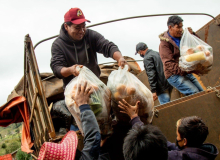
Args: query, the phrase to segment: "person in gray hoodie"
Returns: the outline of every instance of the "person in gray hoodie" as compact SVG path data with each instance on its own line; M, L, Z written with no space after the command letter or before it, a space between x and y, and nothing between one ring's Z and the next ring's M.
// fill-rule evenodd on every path
M106 57L110 57L117 61L119 66L123 68L126 62L118 48L114 43L106 39L99 33L90 29L86 29L86 25L85 22L91 22L86 19L81 9L77 8L71 8L64 16L64 22L61 27L60 33L57 39L53 42L51 52L52 54L50 66L55 76L63 80L63 84L64 89L67 84L76 76L80 73L75 69L79 65L80 67L85 66L91 70L98 78L101 72L99 66L98 67L97 52L102 54Z
M87 86L87 82L84 83L79 85L78 90L74 98L75 101L79 107L80 111L80 116L82 124L82 126L84 134L84 146L81 152L77 149L76 151L76 155L75 160L109 160L110 158L106 148L102 146L101 140L101 136L99 127L97 121L93 112L88 104L89 98L89 97L93 91L92 88Z

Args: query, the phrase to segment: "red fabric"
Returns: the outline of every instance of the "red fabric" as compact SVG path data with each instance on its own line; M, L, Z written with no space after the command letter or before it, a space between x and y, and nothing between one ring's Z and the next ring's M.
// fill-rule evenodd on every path
M65 160L74 160L75 158L78 141L78 139L77 135L75 131L69 131L63 138L60 144L55 143L51 142L44 142L44 143L41 147L39 154L38 160Z
M7 155L0 156L0 160L12 160L12 155L10 154L5 154Z
M27 105L26 98L22 96L20 96L12 99L8 102L2 106L0 108L0 126L5 127L13 123L24 122L22 128L21 148L21 150L25 152L30 153L33 151L29 149L33 146L33 143L31 141L30 131L29 120L29 114Z

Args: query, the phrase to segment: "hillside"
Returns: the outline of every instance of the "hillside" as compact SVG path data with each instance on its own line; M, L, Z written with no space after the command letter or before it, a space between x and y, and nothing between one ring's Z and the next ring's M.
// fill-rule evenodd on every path
M22 123L14 123L12 124L7 127L0 127L0 133L2 136L2 138L4 138L8 135L11 135L17 133L15 131L18 127L20 131L21 129ZM1 140L1 135L0 138Z
M0 127L0 156L6 154L10 153L20 148L21 144L21 133L22 123L18 123L16 124L12 124L7 127Z

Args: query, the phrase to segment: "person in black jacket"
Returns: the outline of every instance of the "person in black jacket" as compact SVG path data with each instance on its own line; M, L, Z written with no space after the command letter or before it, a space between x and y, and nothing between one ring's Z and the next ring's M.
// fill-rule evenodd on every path
M176 144L167 141L167 148L162 145L165 140L163 134L159 131L155 129L148 130L150 124L144 127L144 124L140 119L138 115L138 101L135 106L132 106L124 100L119 102L119 108L123 109L120 111L127 114L131 119L132 130L130 130L125 140L123 147L123 151L124 155L125 155L125 160L130 160L129 158L127 159L126 157L131 157L131 154L135 156L139 156L139 152L146 156L141 159L157 159L156 157L163 155L163 157L158 158L161 159L167 159L167 154L165 154L166 149L168 149L168 160L214 160L219 152L216 146L212 144L208 143L204 143L208 135L208 128L200 117L194 116L181 118L181 119L177 121L177 128L176 133L177 135L176 140ZM144 147L147 146L158 146L158 152L153 157L152 152L150 147ZM148 155L143 153L150 152L152 158L148 158ZM143 152L143 149L147 149L147 151ZM147 141L148 144L143 144ZM130 150L135 147L135 150ZM130 144L130 145L126 142L127 140ZM150 144L153 142L154 144Z
M98 78L101 72L98 65L97 52L102 54L106 57L110 57L117 61L119 66L123 68L126 62L118 48L114 43L107 40L99 33L90 29L86 29L86 22L91 22L85 18L83 12L78 8L71 8L64 16L64 22L61 27L60 33L58 38L53 42L51 52L52 54L50 66L55 76L63 80L64 86L63 84L64 89L67 84L76 76L78 76L79 73L76 68L78 64L80 67L85 66L91 70Z
M134 54L140 54L141 57L144 58L144 65L148 79L151 89L152 94L153 92L153 98L155 101L158 97L160 104L164 104L170 101L170 98L172 90L172 86L169 84L164 75L163 66L159 53L150 49L148 49L148 47L145 43L141 42L136 45L136 53Z

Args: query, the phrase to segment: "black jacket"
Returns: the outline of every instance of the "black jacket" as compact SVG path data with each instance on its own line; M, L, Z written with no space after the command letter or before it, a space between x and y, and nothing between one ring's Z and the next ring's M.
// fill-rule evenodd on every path
M195 148L189 147L182 150L179 150L174 143L167 141L168 155L168 160L214 160L218 154L219 153L217 147L212 144L208 143L204 144L199 148ZM131 126L132 124L132 129L135 129L136 127L144 125L144 124L140 119L138 116L134 118L130 121Z
M214 160L218 154L218 149L213 144L207 143L203 144L200 148L195 148L189 147L182 150L180 150L176 147L174 143L168 142L167 141L168 151L169 160Z
M53 72L55 76L61 79L63 79L64 85L64 87L75 77L72 75L66 78L62 76L60 72L63 67L69 67L73 65L78 64L83 65L90 69L97 77L99 77L101 72L99 67L98 64L97 56L96 52L101 53L106 57L113 57L113 53L120 50L118 48L113 42L110 42L97 32L89 29L86 30L86 33L83 39L79 41L75 41L69 38L68 34L65 30L64 25L62 25L61 28L59 37L53 42L51 51L52 53L51 61L50 65Z
M144 65L148 78L149 83L151 88L151 92L154 93L155 93L156 91L157 95L159 95L171 87L172 87L168 82L165 77L164 74L163 68L163 64L160 57L159 53L150 49L149 48L145 54L144 59Z

